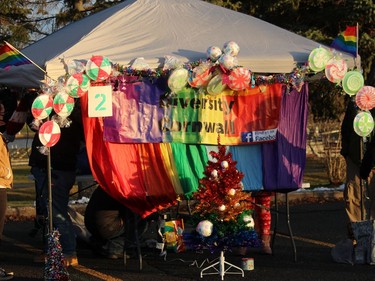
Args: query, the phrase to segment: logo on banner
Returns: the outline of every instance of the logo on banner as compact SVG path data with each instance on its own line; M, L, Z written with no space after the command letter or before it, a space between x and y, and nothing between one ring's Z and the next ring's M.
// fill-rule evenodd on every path
M276 137L277 129L272 129L270 130L260 131L246 132L242 132L241 135L241 139L242 143L253 143L264 142L275 141L276 139Z

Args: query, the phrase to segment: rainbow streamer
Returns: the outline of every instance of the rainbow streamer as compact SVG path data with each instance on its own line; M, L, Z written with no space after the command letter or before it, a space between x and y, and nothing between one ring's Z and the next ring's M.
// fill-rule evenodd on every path
M18 49L12 48L6 41L4 45L0 47L0 68L6 69L12 66L17 66L27 64L31 64L32 62L20 53L20 52L16 50Z
M331 47L338 50L348 53L354 56L355 58L357 55L357 27L355 26L348 26L344 32L340 33L336 39L332 42Z

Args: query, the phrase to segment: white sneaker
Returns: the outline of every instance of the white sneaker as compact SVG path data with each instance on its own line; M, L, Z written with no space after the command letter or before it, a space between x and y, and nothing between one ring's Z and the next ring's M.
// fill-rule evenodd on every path
M9 280L13 279L14 275L14 273L12 272L6 272L4 269L0 268L0 281L3 280Z

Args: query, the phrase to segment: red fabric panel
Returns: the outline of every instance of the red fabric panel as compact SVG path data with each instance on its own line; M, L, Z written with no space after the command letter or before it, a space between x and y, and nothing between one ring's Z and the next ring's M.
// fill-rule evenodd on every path
M237 92L237 95L223 95L223 99L225 99L227 104L232 104L234 105L231 111L223 116L229 122L235 120L237 127L243 128L244 132L259 131L277 128L279 120L280 107L282 92L282 84L275 83L275 84L260 87L256 86L255 88ZM231 135L229 130L229 136Z
M156 211L166 207L175 202L176 198L176 194L162 163L161 153L158 152L158 144L127 144L111 143L103 141L103 124L101 118L88 117L87 94L81 98L82 112L86 143L87 152L93 175L102 188L111 196L144 218Z

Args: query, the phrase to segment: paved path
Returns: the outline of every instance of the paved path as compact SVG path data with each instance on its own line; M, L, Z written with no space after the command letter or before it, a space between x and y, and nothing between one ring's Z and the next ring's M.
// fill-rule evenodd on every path
M291 221L297 252L297 261L295 261L286 225L285 206L281 206L279 210L279 221L274 248L274 255L270 256L259 254L254 249L245 256L254 258L255 264L255 271L245 271L244 278L240 275L225 275L223 280L238 280L281 281L286 280L301 281L312 280L316 281L323 280L332 281L375 280L375 267L368 265L352 265L334 263L331 258L330 252L335 243L345 237L345 217L343 200L329 202L301 204L292 204L290 213ZM125 268L122 260L110 260L99 257L93 254L86 244L80 243L78 247L80 266L76 268L69 268L70 280L143 280L162 281L185 280L221 280L219 274L200 277L200 273L203 268L216 261L218 254L202 254L189 251L177 254L173 253L168 253L166 260L159 256L159 251L151 249L143 249L143 269L139 272L138 259L129 259ZM15 280L22 280L26 281L43 280L43 273L44 265L32 262L33 256L41 246L41 235L33 238L28 235L33 226L32 221L11 221L6 224L5 235L0 255L0 263L2 267L15 272ZM242 256L227 253L225 256L227 261L241 267Z

